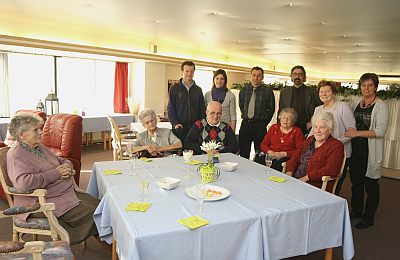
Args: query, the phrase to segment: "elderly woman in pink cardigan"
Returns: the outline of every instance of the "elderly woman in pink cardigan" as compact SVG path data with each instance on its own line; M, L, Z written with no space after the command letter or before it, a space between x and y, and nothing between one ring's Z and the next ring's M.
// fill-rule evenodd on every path
M8 126L10 134L18 142L10 148L7 154L7 170L10 178L15 188L19 191L24 191L41 188L46 189L47 193L46 200L55 204L55 209L54 214L58 219L60 224L69 233L71 245L79 243L91 236L97 234L97 230L92 217L95 210L100 200L85 193L75 191L74 186L70 179L73 170L71 161L56 156L45 146L41 144L41 132L40 127L42 123L42 119L32 114L24 113L20 113L14 116ZM37 203L36 198L19 196L15 196L14 201L15 205L31 205ZM22 220L26 220L28 214L21 216Z

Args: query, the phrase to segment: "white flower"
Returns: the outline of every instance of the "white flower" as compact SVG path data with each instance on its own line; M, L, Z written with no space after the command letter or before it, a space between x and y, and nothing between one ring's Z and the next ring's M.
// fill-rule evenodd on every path
M214 141L210 141L208 142L203 142L201 146L201 149L206 152L212 150L214 150L221 146L221 143L217 143Z

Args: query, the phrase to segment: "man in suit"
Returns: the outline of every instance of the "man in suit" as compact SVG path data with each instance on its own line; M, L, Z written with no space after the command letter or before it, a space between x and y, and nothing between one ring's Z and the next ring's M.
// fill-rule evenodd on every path
M304 135L307 135L312 127L311 122L311 118L313 115L316 106L323 105L319 98L316 88L312 88L304 84L306 80L306 72L303 66L298 65L291 68L291 79L294 84L281 90L279 104L279 112L284 108L289 107L294 108L298 114L298 118L296 124L302 131Z

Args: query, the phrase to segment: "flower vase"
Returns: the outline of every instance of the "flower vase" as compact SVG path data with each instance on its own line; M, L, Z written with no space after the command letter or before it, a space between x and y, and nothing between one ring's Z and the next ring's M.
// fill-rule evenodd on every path
M197 171L199 172L202 182L208 183L213 182L218 178L220 174L220 170L213 164L213 154L211 151L207 151L207 158L208 162L203 164L198 167Z

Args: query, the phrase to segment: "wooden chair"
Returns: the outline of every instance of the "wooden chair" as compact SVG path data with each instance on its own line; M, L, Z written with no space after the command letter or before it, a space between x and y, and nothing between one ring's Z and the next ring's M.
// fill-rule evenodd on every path
M344 156L341 168L339 174L335 177L327 176L323 176L322 179L323 184L322 185L321 189L325 191L327 187L329 181L334 181L334 184L331 193L333 193L334 195L336 188L337 184L342 175L345 166L346 160L346 152L344 152Z
M50 259L74 259L70 249L69 242L61 240L63 241L42 242L44 241L23 242L17 241L0 241L0 259L31 259L35 260ZM46 203L42 205L38 204L27 207L12 207L0 212L0 218L14 217L19 214L30 213L37 213L41 212L44 213L51 211L55 209L54 203Z
M110 123L111 127L112 146L113 148L113 157L114 161L128 159L130 158L125 154L126 147L129 140L125 138L114 119L110 116L108 115L107 117ZM124 133L128 134L133 133L132 131L125 131Z
M22 241L22 234L33 234L36 241L38 235L48 235L54 240L60 240L69 242L69 233L59 224L57 219L53 213L54 208L52 209L47 207L42 213L46 216L43 218L36 218L28 217L26 221L21 221L19 218L13 217L13 241ZM13 196L24 196L37 197L39 205L47 204L45 198L47 193L47 189L38 189L22 192L17 191L14 187L8 176L6 167L5 166L6 155L10 147L0 148L0 181L6 196L9 206L14 208Z

